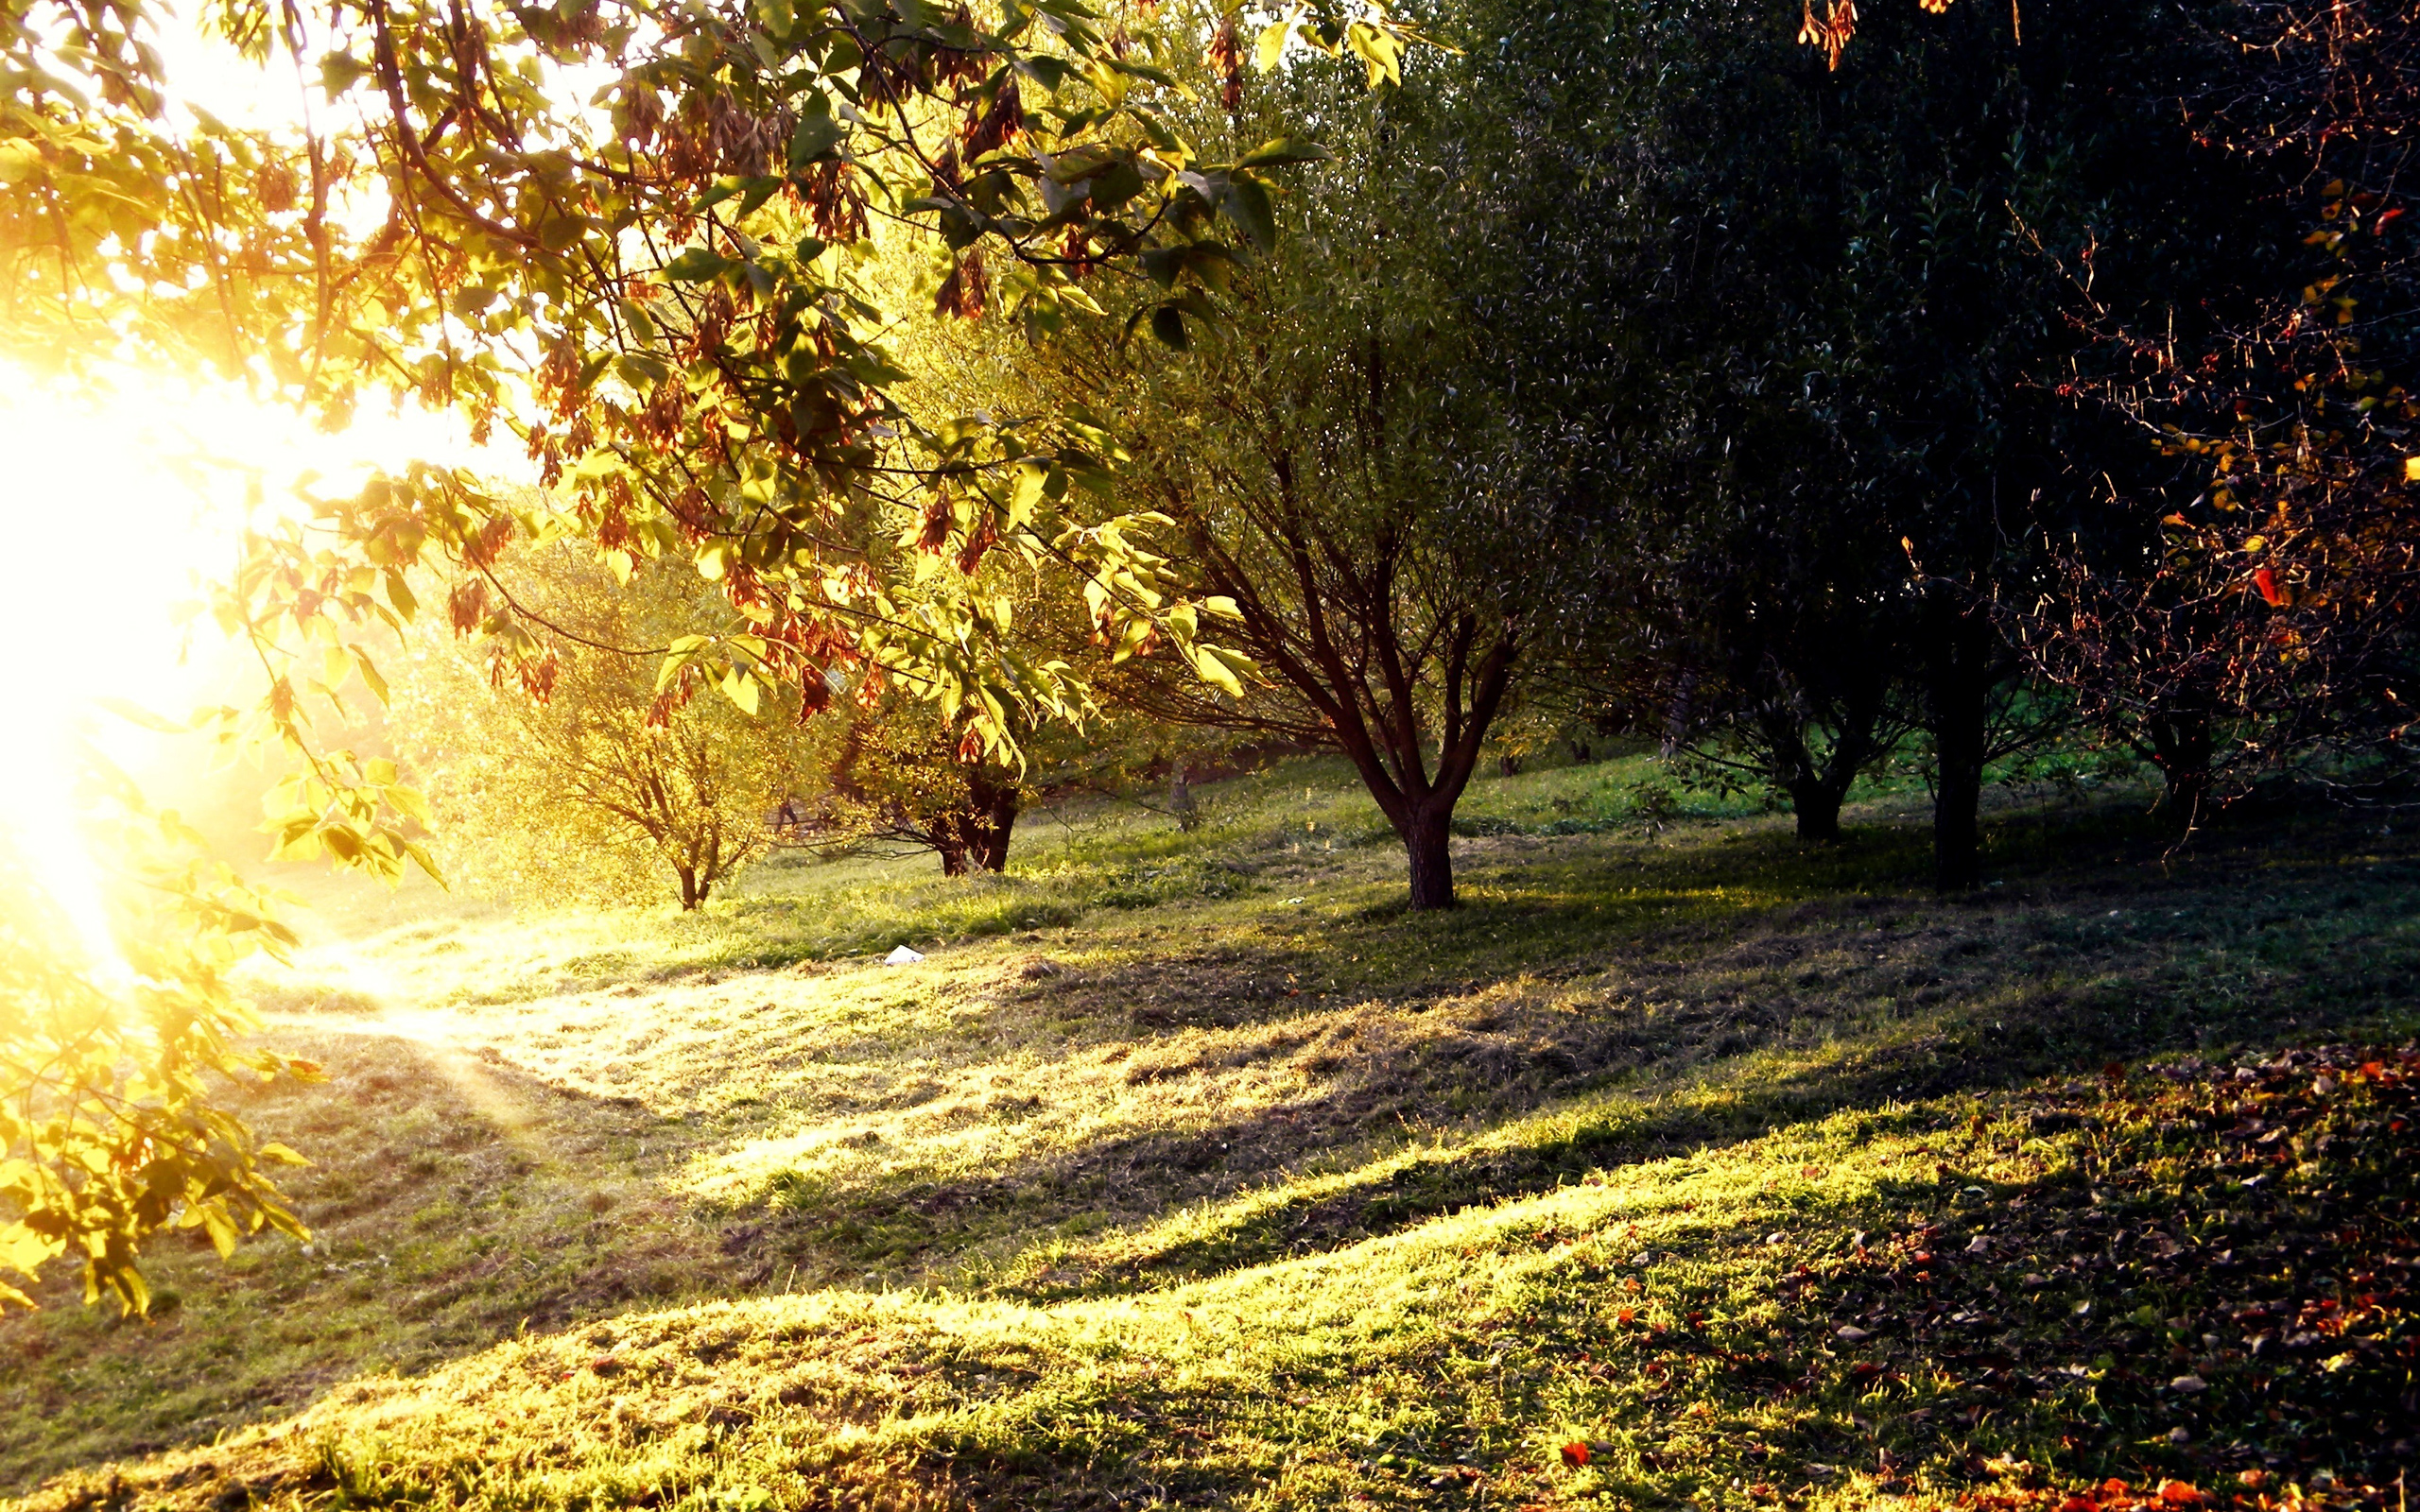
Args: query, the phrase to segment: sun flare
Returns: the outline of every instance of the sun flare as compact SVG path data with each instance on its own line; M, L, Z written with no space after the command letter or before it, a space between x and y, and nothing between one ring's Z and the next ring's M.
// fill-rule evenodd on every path
M117 700L181 721L202 699L236 701L217 631L194 612L208 581L232 570L246 524L299 508L300 491L347 489L372 471L420 457L493 467L498 458L473 451L458 425L423 412L366 413L340 435L316 431L302 416L228 387L190 386L139 374L115 374L106 389L62 386L19 369L0 368L0 522L10 546L0 571L0 631L16 655L9 694L10 737L0 744L0 831L41 878L95 960L113 960L102 880L81 838L76 793L80 744L136 774L164 761L205 761L197 740L175 746L108 710Z

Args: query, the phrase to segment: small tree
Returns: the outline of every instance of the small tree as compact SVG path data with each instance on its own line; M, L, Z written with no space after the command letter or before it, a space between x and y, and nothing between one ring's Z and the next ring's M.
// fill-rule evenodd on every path
M1403 91L1372 102L1305 73L1280 77L1296 96L1270 118L1319 118L1340 159L1308 174L1298 207L1305 230L1227 278L1232 320L1194 340L1180 321L1164 333L1190 346L1188 360L1144 359L1119 322L1081 319L1029 348L1000 340L960 370L985 393L1048 412L1083 403L1128 464L1118 472L1123 505L1166 516L1149 540L1243 660L1198 646L1186 657L1150 633L1114 632L1120 585L1092 580L1081 620L1102 653L1094 690L1107 701L1176 724L1240 731L1345 755L1405 846L1414 909L1453 906L1450 818L1533 654L1586 593L1587 573L1570 534L1565 484L1515 446L1501 415L1519 377L1477 339L1468 303L1494 255L1482 204L1440 208L1438 182L1456 182L1453 92L1415 68Z
M1005 871L1011 835L1027 797L1025 771L991 757L930 703L892 691L861 700L828 739L829 753L821 762L825 797L806 829L812 843L851 847L869 842L899 844L934 852L947 876Z
M774 816L796 782L801 744L787 721L755 717L707 689L691 667L658 688L656 654L665 629L708 612L693 576L675 566L642 564L644 580L622 586L602 567L561 546L533 552L507 575L474 579L453 601L453 625L539 642L510 661L477 657L435 636L422 638L400 683L414 758L463 872L522 896L636 897L671 883L683 911L693 911L772 842Z

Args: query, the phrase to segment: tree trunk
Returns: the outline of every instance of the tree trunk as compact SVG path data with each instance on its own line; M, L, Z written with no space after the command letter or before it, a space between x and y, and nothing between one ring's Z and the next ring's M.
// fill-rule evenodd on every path
M1423 808L1415 809L1402 833L1409 860L1410 906L1415 912L1456 907L1450 855L1450 808Z
M993 797L979 822L977 844L971 849L970 859L981 868L995 873L1004 872L1014 824L1021 808L1016 789L1009 788Z
M1810 774L1792 781L1788 787L1796 819L1796 833L1803 842L1836 842L1841 838L1840 812L1844 796L1841 786Z
M1988 738L1989 698L1993 680L1991 627L1973 610L1958 615L1937 640L1928 683L1928 723L1936 758L1934 827L1935 885L1945 892L1971 889L1980 884L1979 800Z
M944 876L957 877L965 875L968 869L968 853L965 845L953 841L937 843L935 848L940 857Z
M2155 713L2147 722L2152 760L2163 775L2165 786L2162 802L2188 827L2197 824L2213 782L2214 739L2209 716L2204 711Z
M681 906L683 912L697 912L704 901L704 889L700 885L695 868L688 867L676 868L680 885Z

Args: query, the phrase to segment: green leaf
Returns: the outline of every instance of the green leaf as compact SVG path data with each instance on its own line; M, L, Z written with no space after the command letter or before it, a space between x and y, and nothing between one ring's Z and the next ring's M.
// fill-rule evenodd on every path
M1194 648L1193 661L1196 670L1203 680L1239 701L1245 693L1242 676L1256 673L1256 664L1240 653L1226 648L1209 645L1199 645Z
M1189 351L1190 335L1180 309L1172 303L1164 303L1153 309L1150 315L1150 328L1155 338L1174 351Z
M666 276L673 281L696 283L711 281L725 272L734 264L705 248L690 248L676 255L665 267Z
M827 113L810 113L802 118L788 145L786 158L787 166L794 172L832 156L846 134L846 126L837 117Z
M1049 469L1038 461L1028 460L1019 464L1011 486L1008 524L1012 531L1029 523L1043 498Z
M345 93L371 71L369 65L349 54L330 53L320 60L320 74L322 86L329 99L333 100Z
M1335 154L1324 146L1286 137L1271 138L1238 160L1237 165L1243 167L1268 167L1334 160Z
M1233 180L1222 198L1222 208L1256 248L1266 253L1276 246L1277 231L1273 207L1268 188L1257 180L1239 176Z
M1047 90L1055 93L1074 71L1073 65L1063 59L1046 54L1021 56L1012 65L1017 71L1031 78Z
M221 1261L233 1256L239 1235L234 1224L227 1212L222 1202L212 1200L197 1205L199 1219Z

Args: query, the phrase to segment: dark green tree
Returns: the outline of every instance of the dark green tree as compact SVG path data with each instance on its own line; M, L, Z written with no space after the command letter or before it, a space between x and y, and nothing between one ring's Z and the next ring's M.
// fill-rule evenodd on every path
M2191 321L2230 277L2231 238L2259 219L2227 163L2197 148L2173 102L2207 60L2183 41L2193 18L2152 3L2030 6L2020 43L2006 14L1978 6L1881 9L1834 67L1770 7L1720 4L1475 9L1459 39L1477 70L1474 92L1505 102L1486 151L1512 244L1526 248L1485 306L1489 329L1556 397L1523 406L1568 437L1573 472L1619 503L1620 563L1642 608L1599 630L1596 680L1643 732L1726 735L1752 766L1810 806L1809 833L1832 828L1824 809L1904 719L1919 727L1934 771L1936 880L1958 888L1979 877L1979 801L1987 766L2024 739L2044 700L2025 696L2007 616L2062 590L2053 550L2083 540L2101 551L2155 549L2164 467L2124 419L2074 392L2093 339L2070 313L2077 279L2143 321Z

